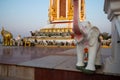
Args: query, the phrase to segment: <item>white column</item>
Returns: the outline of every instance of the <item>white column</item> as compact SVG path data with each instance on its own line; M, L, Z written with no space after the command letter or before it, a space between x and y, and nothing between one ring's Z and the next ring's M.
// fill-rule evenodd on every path
M120 41L120 33L119 35L120 31L120 15L119 15L117 16L116 16L114 20L115 26L112 27L115 27L115 33L112 35L115 36L115 40L113 44L115 43L115 47L113 48L115 48L115 52L116 54L114 56L114 60L115 62L120 64L119 60L120 62L120 49L119 51L120 47L120 43L117 42ZM113 39L114 41L114 38Z
M60 15L60 0L57 0L57 19L59 19Z
M119 36L120 36L120 14L119 12L119 16L116 17L116 24Z
M104 10L107 15L108 13L108 19L111 21L112 25L112 54L110 58L107 58L105 63L106 63L104 66L104 72L107 73L120 74L120 43L117 42L120 41L120 0L105 0Z

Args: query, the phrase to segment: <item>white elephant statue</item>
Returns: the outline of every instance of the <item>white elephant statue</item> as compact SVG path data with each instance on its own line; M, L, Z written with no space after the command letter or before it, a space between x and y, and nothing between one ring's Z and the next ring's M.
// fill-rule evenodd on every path
M89 21L81 21L80 23L79 18L79 17L78 3L79 3L78 1L80 0L73 0L74 12L73 26L74 38L76 43L77 53L77 61L76 68L83 71L84 72L90 73L94 73L96 70L95 65L99 65L99 66L101 65L101 61L100 48L101 43L100 42L99 38L100 32L98 28L94 26L93 27ZM88 49L88 61L86 66L85 67L84 60L84 48L87 47Z

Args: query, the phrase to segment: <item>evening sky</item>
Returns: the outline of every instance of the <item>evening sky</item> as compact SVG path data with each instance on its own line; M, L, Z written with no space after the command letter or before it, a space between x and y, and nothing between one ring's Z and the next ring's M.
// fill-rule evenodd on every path
M45 27L48 23L48 12L49 4L49 0L0 0L0 29L1 31L3 25L4 27L4 28L11 32L14 36L15 38L19 33L22 37L29 36L30 36L30 31L33 31L38 30ZM107 15L105 14L103 10L104 6L104 0L86 0L86 20L90 21L91 23L99 28L101 32L106 32L111 33L111 25L107 18Z

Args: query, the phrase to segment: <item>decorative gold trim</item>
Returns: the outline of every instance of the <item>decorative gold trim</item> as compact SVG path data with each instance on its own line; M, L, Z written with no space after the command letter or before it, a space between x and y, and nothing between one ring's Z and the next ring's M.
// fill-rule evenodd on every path
M67 0L66 3L67 1L66 5L69 6L65 8L68 8L66 10L67 16L65 17L61 16L57 17L57 15L61 12L58 10L59 6L60 3L58 1L60 0L50 0L50 6L48 10L48 15L50 23L51 22L57 20L73 20L73 10L74 12L73 8L73 4L72 0ZM80 0L79 4L80 16L79 15L80 21L84 21L86 17L85 14L85 0Z
M43 28L45 29L41 29L40 32L70 32L68 31L72 32L72 28ZM67 26L66 25L66 27L67 27Z
M68 10L67 17L68 15L68 20L72 20L73 18L73 5L71 0L68 0Z
M80 7L80 20L83 21L85 20L85 0L81 0Z

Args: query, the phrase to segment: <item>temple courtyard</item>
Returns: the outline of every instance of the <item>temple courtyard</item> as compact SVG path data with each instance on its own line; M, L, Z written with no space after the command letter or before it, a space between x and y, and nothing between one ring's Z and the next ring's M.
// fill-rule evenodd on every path
M71 58L70 61L73 57L74 58L73 61L73 63L71 61L71 65L72 64L75 64L76 60L76 51L75 47L40 47L42 46L38 47L32 47L16 46L0 46L0 64L21 64L34 61L39 59L43 60L41 59L45 59L46 61L50 58L53 62L53 64L56 58L59 59L59 57L61 57L60 60L61 62L64 58L64 56L66 60L68 56L69 57ZM102 63L104 63L105 59L111 55L111 48L102 48L101 51L102 59ZM37 65L39 64L40 66L39 62ZM44 61L43 63L45 63Z

